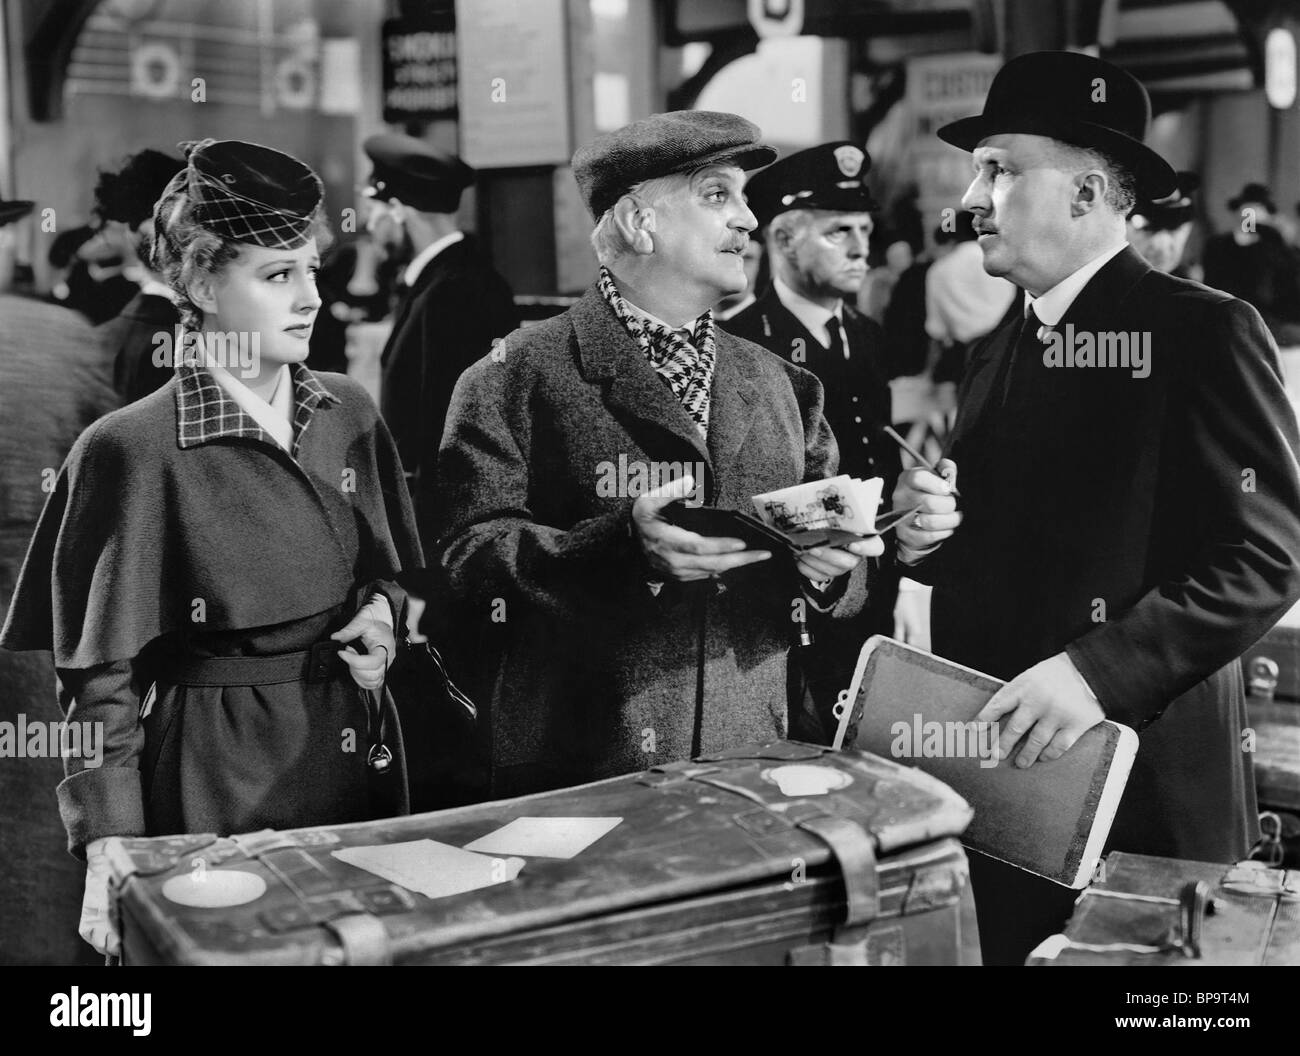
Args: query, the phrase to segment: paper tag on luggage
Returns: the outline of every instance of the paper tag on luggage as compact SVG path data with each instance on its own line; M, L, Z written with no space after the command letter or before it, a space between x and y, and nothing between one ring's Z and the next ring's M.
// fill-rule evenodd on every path
M879 476L864 480L845 475L810 482L754 496L752 501L757 515L764 523L783 532L792 533L821 530L838 530L867 535L875 534L875 516L880 502L883 480Z
M339 860L430 898L442 898L475 890L514 880L526 863L519 857L500 858L476 853L428 839L336 850L330 853Z

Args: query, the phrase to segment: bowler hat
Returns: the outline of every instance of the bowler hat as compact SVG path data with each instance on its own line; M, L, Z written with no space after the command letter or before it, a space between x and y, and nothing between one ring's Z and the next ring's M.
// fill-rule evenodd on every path
M879 208L865 182L865 177L871 166L870 156L857 145L847 141L835 141L796 152L776 162L752 177L746 185L745 192L749 205L760 225L765 227L777 214L794 209L820 209L841 212L868 212Z
M424 141L410 136L394 133L381 133L367 138L362 145L373 166L366 193L382 200L393 198L419 211L445 213L454 213L458 208L462 191L474 182L475 172L471 167L453 155L441 151Z
M628 189L648 179L689 171L711 164L727 163L747 171L765 166L776 159L776 150L759 142L761 130L751 122L733 113L688 110L656 114L610 133L579 149L573 156L572 167L579 189L593 217L599 219Z
M1263 206L1270 212L1276 212L1276 206L1268 186L1259 182L1248 182L1241 191L1227 202L1228 208L1235 211L1248 203L1255 203Z
M982 114L962 119L941 127L936 133L944 141L971 152L982 140L998 134L1021 133L1045 136L1080 147L1097 149L1116 159L1134 174L1138 196L1154 199L1171 194L1178 185L1173 167L1143 142L1151 120L1150 100L1143 85L1127 71L1093 56L1072 52L1035 52L1012 58L998 71L989 89Z

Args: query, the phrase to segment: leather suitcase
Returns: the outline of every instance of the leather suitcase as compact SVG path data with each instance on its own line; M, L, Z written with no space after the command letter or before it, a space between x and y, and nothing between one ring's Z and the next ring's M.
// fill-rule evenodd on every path
M222 838L204 835L118 839L109 844L115 874L112 889L126 964L769 964L830 965L979 963L964 853L956 838L972 817L966 802L933 777L867 754L782 740L565 790L389 820ZM528 857L515 879L448 897L431 898L340 860L333 852L430 839L459 849L519 818L622 818L621 823L571 858ZM232 887L241 903L216 908L192 905L194 893Z
M1104 860L1098 880L1080 894L1065 932L1045 939L1028 958L1029 965L1272 966L1300 964L1300 872L1273 869L1254 861L1228 865L1113 852Z

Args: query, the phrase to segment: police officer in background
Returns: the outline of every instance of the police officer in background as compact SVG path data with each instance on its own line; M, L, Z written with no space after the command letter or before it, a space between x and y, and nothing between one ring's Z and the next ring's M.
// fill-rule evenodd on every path
M433 547L431 501L438 450L451 393L462 371L491 350L492 341L518 328L519 319L508 283L480 256L474 239L459 229L455 217L463 190L474 182L474 170L457 158L410 136L387 133L368 137L362 146L374 166L366 192L372 201L366 228L386 249L409 248L411 257L398 288L405 287L396 309L393 328L382 355L381 412L395 439L412 494L423 544Z
M870 213L878 207L864 181L871 164L868 154L850 142L832 142L791 154L752 177L745 187L748 202L765 234L773 284L751 306L722 324L727 329L816 374L825 388L825 414L840 449L839 473L862 478L884 477L883 495L889 496L901 469L898 448L881 432L891 421L888 359L883 328L852 307L867 275L867 254L873 223ZM805 665L814 701L824 720L839 691L849 685L861 643L872 633L894 634L898 577L885 566L861 615L801 652L811 663ZM831 734L833 728L805 733Z

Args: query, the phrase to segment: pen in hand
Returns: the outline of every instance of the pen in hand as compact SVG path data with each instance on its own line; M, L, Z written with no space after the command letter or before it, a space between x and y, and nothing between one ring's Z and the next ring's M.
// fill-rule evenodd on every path
M899 433L889 426L884 426L883 431L888 435L906 452L910 455L924 468L945 480L948 478L940 473L932 463L906 441ZM955 485L950 492L955 498L960 498L960 494Z

